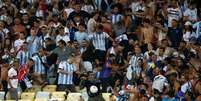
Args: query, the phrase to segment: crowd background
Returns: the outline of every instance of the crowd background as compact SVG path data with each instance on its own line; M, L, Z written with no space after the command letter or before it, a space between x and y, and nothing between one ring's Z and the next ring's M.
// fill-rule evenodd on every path
M35 85L39 85L43 87L49 84L58 86L57 90L61 91L80 92L78 91L86 87L89 97L89 101L102 101L100 96L102 92L107 92L111 93L117 97L117 101L182 101L201 101L201 78L200 74L201 58L201 24L200 20L201 14L200 0L0 0L0 35L1 89L10 94L12 99L17 99L16 92L23 92ZM79 89L74 88L79 86Z

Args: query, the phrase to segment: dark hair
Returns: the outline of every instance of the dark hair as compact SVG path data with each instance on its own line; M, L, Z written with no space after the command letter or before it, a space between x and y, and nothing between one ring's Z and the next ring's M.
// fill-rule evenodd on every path
M64 45L66 45L66 42L63 40L59 40L59 44L60 43Z
M162 38L161 43L165 41L168 41L168 39L163 39Z
M158 47L158 49L163 49L161 50L165 51L165 48L161 47Z
M28 60L33 62L35 61L31 58L28 59Z
M24 43L23 41L23 44L27 44L29 43L25 41Z
M176 19L172 19L172 21L178 22L178 20Z
M52 41L52 39L48 37L49 38L44 39L47 41Z
M148 19L144 19L145 24L146 23L149 23L150 25L150 20Z
M80 23L79 26L83 26L86 30L87 26L83 23Z
M93 12L90 14L91 18L95 16L97 14L101 15L101 11L97 11Z
M99 30L103 30L103 28L104 28L102 24L99 24L98 27Z

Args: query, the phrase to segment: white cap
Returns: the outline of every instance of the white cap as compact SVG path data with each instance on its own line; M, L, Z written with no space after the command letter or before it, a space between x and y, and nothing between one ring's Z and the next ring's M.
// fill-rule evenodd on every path
M193 24L189 21L187 21L187 23L186 21L184 25L189 26Z

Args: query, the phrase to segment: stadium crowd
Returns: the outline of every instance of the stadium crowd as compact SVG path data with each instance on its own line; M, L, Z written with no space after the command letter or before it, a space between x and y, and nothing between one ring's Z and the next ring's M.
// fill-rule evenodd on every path
M0 0L0 66L1 74L0 78L1 90L9 94L13 100L18 100L17 94L37 85L44 87L47 85L57 85L57 91L78 92L84 88L86 88L89 97L88 101L104 101L101 97L101 93L106 92L111 93L117 97L116 101L201 101L201 46L201 8L199 5L199 0Z

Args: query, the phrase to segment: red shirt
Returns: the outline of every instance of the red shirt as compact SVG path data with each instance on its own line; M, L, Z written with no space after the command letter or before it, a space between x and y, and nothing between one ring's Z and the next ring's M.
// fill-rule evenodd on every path
M28 69L26 64L25 64L23 65L22 65L19 71L18 78L19 81L23 81L28 73Z

